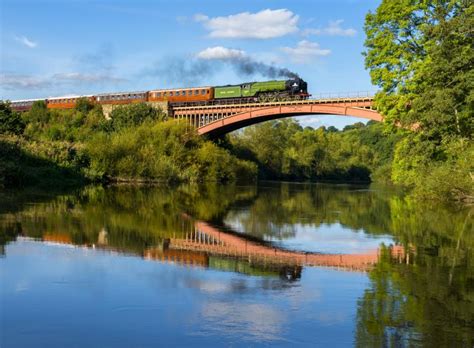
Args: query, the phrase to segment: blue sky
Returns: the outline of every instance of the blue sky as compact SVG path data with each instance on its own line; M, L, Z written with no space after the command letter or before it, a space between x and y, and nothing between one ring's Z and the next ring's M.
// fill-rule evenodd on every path
M378 7L379 1L335 0L265 1L175 1L75 0L64 1L54 0L1 0L1 33L0 98L7 99L37 98L65 95L92 94L101 92L147 90L158 88L197 85L218 85L271 79L261 74L246 74L238 70L239 62L260 62L294 71L309 83L310 94L375 91L365 67L362 54L364 38L363 26L366 13ZM324 116L308 116L300 119L306 126L334 125L341 127L361 119Z

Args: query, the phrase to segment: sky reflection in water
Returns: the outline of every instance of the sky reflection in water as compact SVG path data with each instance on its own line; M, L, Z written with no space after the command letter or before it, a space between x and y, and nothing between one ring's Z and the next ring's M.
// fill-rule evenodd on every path
M279 278L251 277L242 274L157 262L145 262L141 259L85 248L72 248L26 240L21 240L8 246L6 251L7 257L1 259L3 311L5 320L3 324L3 340L6 347L36 346L41 341L50 347L81 346L142 346L226 344L261 343L292 344L296 343L308 345L312 343L350 345L354 328L355 309L353 305L361 295L368 282L365 274L344 272L321 268L306 268L300 281L291 283Z
M220 185L141 188L131 187L89 187L74 193L51 194L22 192L0 193L0 245L1 347L74 347L248 345L345 347L355 345L366 347L422 345L429 346L472 346L474 342L474 239L472 222L468 210L423 205L382 189L366 190L358 186L264 183L257 186Z

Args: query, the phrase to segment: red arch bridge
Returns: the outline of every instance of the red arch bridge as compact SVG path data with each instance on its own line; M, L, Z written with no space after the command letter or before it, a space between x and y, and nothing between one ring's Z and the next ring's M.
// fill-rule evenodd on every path
M294 101L281 101L258 103L250 103L194 106L173 106L170 111L171 115L176 119L185 120L191 125L195 127L200 135L218 136L244 127L265 121L294 116L311 115L327 115L350 116L362 118L377 121L382 121L382 116L374 109L374 100L372 96L361 96L356 95L344 97L311 99Z

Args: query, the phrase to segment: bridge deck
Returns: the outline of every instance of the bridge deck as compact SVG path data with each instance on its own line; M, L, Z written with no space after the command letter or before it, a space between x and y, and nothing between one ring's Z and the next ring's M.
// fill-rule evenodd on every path
M335 98L313 99L286 101L262 102L244 103L222 104L205 105L183 106L172 107L174 112L186 111L209 110L216 110L234 108L261 108L279 106L304 105L324 104L345 105L349 104L362 103L363 105L372 106L374 98L372 97L348 97L344 98Z
M171 108L171 114L175 119L184 120L192 126L198 129L199 134L218 135L223 134L256 123L279 118L312 114L324 114L344 116L352 116L364 118L377 121L382 121L382 116L375 110L373 110L374 98L369 96L359 97L328 98L316 99L251 103L242 103L207 105L177 106Z

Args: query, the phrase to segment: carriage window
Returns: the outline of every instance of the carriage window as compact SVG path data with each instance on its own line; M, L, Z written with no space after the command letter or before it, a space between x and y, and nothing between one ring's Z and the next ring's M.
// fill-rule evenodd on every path
M205 95L206 94L206 90L202 89L204 90L201 90L201 95Z
M194 95L198 95L199 93L199 91L198 90L194 90Z

